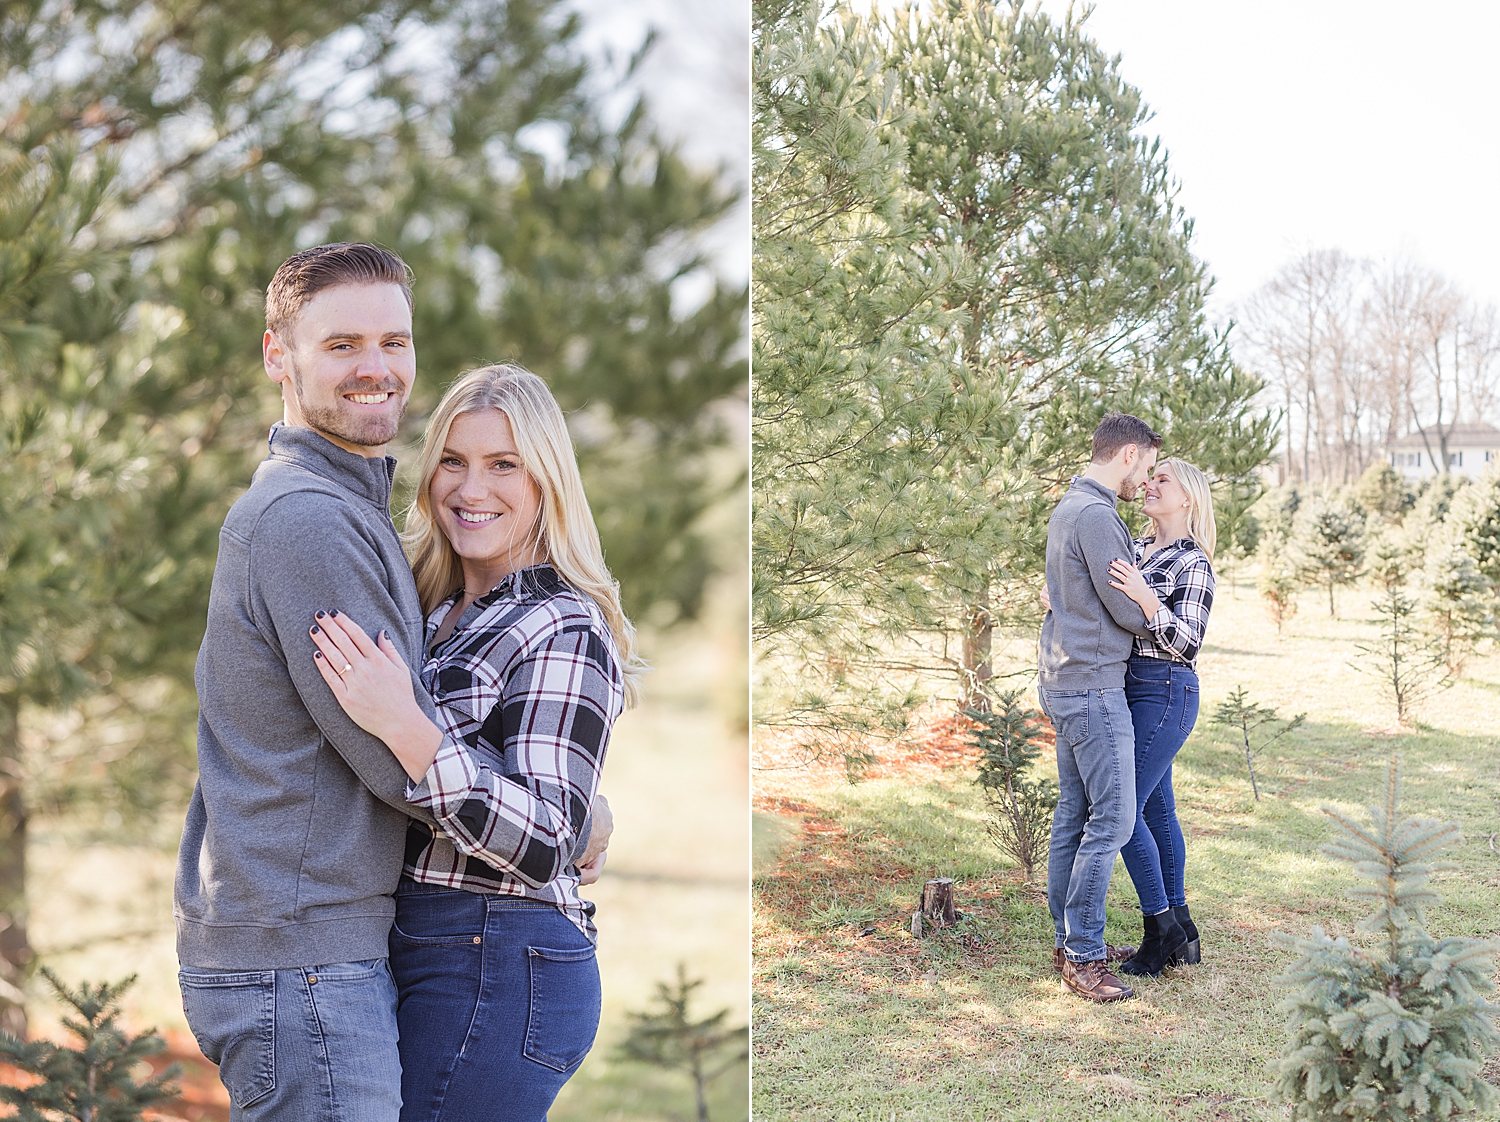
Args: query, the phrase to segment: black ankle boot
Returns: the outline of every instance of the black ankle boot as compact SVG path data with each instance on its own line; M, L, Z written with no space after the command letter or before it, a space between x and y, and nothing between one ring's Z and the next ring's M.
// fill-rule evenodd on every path
M1167 964L1174 967L1201 963L1201 947L1199 933L1190 916L1188 906L1172 907L1172 912L1178 923L1183 928L1187 941L1169 960Z
M1170 909L1157 915L1144 915L1144 939L1132 958L1120 964L1119 971L1124 974L1157 976L1167 964L1169 959L1184 947L1187 941L1185 933Z

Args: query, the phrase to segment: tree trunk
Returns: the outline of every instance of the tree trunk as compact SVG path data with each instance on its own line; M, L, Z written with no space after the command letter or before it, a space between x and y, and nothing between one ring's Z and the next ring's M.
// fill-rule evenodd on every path
M954 905L952 878L936 878L927 880L923 888L920 917L938 927L945 927L957 923L957 916Z
M990 709L986 687L992 676L991 653L993 622L987 603L975 606L967 606L961 656L961 670L963 677L962 707L986 711Z
M26 917L26 858L27 816L23 794L19 720L20 698L13 694L0 695L0 1029L24 1039L27 1026L23 999L23 988L32 955L27 936Z

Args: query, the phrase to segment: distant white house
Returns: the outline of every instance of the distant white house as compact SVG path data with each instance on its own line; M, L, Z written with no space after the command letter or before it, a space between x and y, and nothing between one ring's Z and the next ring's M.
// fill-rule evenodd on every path
M1447 428L1448 470L1454 474L1461 474L1472 478L1481 475L1493 464L1500 463L1500 430L1488 424L1458 424ZM1386 454L1388 462L1407 479L1419 479L1437 474L1441 470L1435 459L1441 455L1441 443L1435 428L1410 434L1387 443Z

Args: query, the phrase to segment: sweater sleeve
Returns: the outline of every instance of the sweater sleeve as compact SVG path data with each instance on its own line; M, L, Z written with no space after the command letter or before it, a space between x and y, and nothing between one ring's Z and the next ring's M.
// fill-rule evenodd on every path
M1153 643L1155 638L1140 607L1122 591L1112 586L1109 565L1117 558L1132 563L1134 559L1133 547L1126 528L1116 512L1102 504L1091 504L1079 513L1076 525L1076 538L1096 592L1104 607L1119 627Z
M371 636L383 629L392 637L407 636L412 624L403 618L391 590L391 577L373 543L367 540L340 498L314 491L292 493L271 504L257 522L250 547L250 602L260 632L278 646L301 701L328 741L375 797L411 816L432 824L432 813L405 800L407 776L384 742L359 727L341 708L317 669L310 632L316 611L333 609L346 614ZM413 669L413 695L426 714L436 722L435 707Z

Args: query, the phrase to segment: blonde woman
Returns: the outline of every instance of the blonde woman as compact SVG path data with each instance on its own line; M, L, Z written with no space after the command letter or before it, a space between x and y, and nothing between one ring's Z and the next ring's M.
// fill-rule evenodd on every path
M601 1008L592 906L578 896L579 835L598 785L612 723L636 698L642 665L602 553L561 410L540 378L515 366L491 366L465 374L447 391L431 418L405 538L426 620L427 661L420 676L435 700L442 728L425 717L411 695L408 670L384 633L371 640L348 617L322 612L313 631L321 673L350 717L385 742L409 775L408 802L431 809L442 832L412 823L389 950L398 989L403 1122L543 1121L554 1098L592 1045Z
M1172 761L1195 724L1199 706L1199 685L1195 667L1216 589L1212 563L1216 532L1209 482L1203 472L1182 460L1168 459L1157 465L1145 485L1144 512L1152 522L1150 535L1135 541L1135 565L1116 559L1111 566L1111 583L1142 607L1153 640L1136 637L1126 673L1125 690L1134 726L1137 811L1134 833L1120 852L1137 890L1144 921L1144 938L1133 957L1121 964L1120 971L1132 975L1158 975L1165 966L1199 962L1201 944L1186 903L1184 884L1185 846L1176 814L1172 785Z

